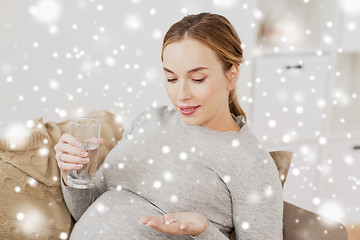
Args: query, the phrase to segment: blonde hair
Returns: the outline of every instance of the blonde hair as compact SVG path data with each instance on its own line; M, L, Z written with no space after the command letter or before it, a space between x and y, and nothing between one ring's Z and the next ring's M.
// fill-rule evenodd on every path
M234 65L239 66L243 61L243 52L240 39L232 24L228 20L228 19L221 15L204 12L205 13L187 15L171 26L165 35L162 50L161 59L163 62L163 53L166 46L173 42L183 40L186 36L197 40L203 43L213 50L221 62L222 63L224 72L230 69ZM243 115L246 122L246 115L239 103L235 85L235 88L230 91L228 101L230 112L236 116Z

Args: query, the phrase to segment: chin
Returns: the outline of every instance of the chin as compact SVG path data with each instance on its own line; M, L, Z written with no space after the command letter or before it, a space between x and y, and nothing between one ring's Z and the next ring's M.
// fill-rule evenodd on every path
M188 119L188 118L181 116L182 119L184 123L190 126L198 125L198 123L196 121ZM178 113L181 115L182 115L182 113Z
M189 126L194 126L199 124L193 123L188 123L184 122Z

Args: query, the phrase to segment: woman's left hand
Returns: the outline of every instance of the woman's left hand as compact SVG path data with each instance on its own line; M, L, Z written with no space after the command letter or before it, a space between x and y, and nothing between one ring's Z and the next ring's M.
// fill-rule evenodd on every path
M199 213L189 212L178 212L176 213L171 213L159 216L142 216L140 219L140 223L145 224L151 227L159 232L172 234L173 235L181 235L190 234L194 236L198 235L205 231L209 224L209 222L206 217ZM177 220L173 222L174 218ZM171 224L165 224L169 222Z

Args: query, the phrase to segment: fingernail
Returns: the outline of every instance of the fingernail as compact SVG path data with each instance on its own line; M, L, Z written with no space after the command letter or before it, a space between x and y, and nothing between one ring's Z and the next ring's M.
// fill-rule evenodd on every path
M81 151L81 155L84 156L88 156L88 153L85 151Z
M84 167L83 166L83 164L78 164L77 166L80 168Z
M82 161L86 163L89 161L89 158L83 158Z
M82 143L80 141L76 140L76 145L80 145Z
M185 227L185 225L181 225L180 228L182 231Z

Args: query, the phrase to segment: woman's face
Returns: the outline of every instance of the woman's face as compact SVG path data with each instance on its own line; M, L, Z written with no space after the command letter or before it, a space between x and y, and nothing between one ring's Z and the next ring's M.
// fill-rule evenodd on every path
M234 75L234 71L229 71L238 69L233 67L226 73L224 73L222 64L218 59L213 50L208 47L197 40L189 38L167 45L163 53L163 62L166 79L165 87L168 95L172 103L186 124L191 125L202 125L212 129L218 129L221 124L231 116L228 104L228 99L229 91L235 87L237 74L234 81L229 81ZM197 107L194 113L184 111L179 107L187 107L189 106Z

